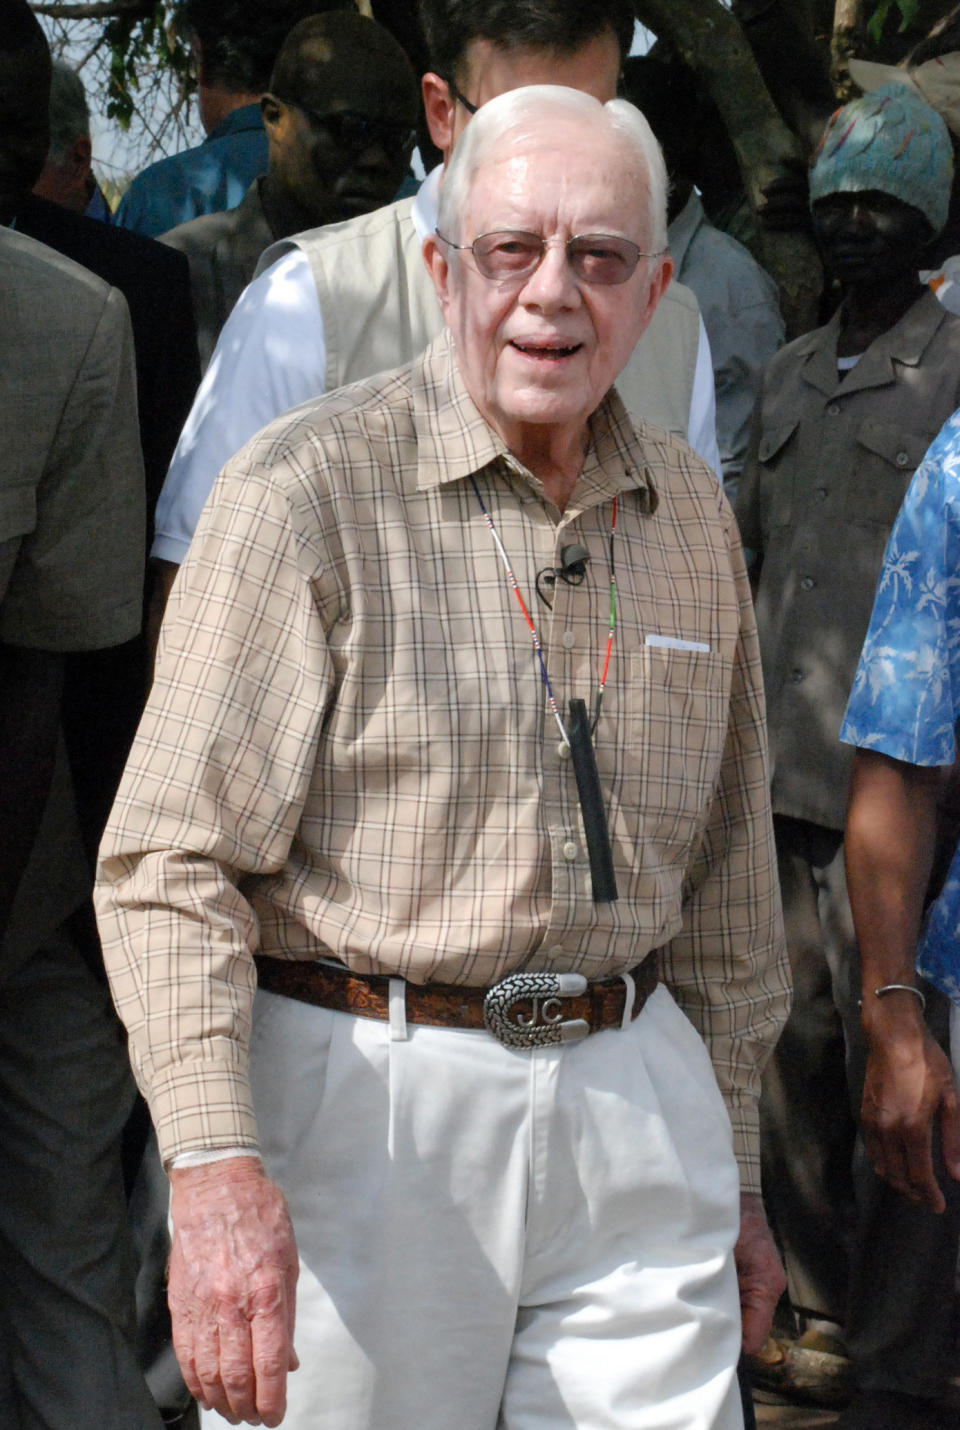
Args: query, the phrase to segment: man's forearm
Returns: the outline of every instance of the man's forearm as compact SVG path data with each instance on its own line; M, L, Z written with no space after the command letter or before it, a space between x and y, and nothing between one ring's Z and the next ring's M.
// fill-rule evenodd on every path
M941 781L940 769L906 764L875 751L857 750L852 777L845 842L848 888L861 959L865 1027L878 1015L876 988L896 983L913 984L915 952L935 844L937 796ZM909 994L882 995L920 1007L919 1002Z
M951 1065L924 1025L922 1000L915 991L914 959L935 842L937 796L941 778L939 769L912 766L862 749L857 755L852 782L846 837L848 884L862 964L863 1024L868 1046L862 1107L862 1127L866 1152L877 1172L906 1197L941 1212L945 1204L933 1155L933 1130L939 1124L944 1161L951 1176L960 1177L960 1118Z

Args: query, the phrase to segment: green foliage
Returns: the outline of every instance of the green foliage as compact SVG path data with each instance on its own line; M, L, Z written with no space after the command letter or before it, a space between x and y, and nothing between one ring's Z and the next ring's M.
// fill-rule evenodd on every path
M109 83L106 107L108 117L116 119L123 129L128 129L136 108L134 94L140 89L140 76L145 71L168 71L186 83L190 73L190 55L181 37L177 23L180 6L177 1L145 0L144 11L131 11L110 18L104 25L103 41L109 55Z
M879 44L882 38L884 26L888 15L895 6L901 16L897 32L902 33L909 27L916 17L919 9L919 0L880 0L867 22L867 31L874 43Z

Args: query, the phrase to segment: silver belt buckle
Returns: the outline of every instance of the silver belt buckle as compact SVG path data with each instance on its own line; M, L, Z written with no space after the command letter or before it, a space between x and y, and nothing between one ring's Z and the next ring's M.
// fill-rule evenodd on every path
M483 1018L486 1029L507 1048L528 1049L577 1041L589 1035L590 1027L585 1019L563 1019L562 999L582 995L587 990L587 979L580 973L517 973L507 977L489 989L484 999ZM518 1012L511 1017L512 1009L521 1001L530 1004L530 1013Z

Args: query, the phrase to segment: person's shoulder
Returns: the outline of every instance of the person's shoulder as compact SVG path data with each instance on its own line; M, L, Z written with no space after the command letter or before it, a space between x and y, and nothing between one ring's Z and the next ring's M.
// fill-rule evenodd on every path
M164 193L181 184L183 176L195 163L204 146L200 145L153 161L132 179L124 194L121 207L126 208L148 205L153 202L157 193Z
M819 351L824 343L830 340L833 325L828 323L819 326L785 343L767 359L764 369L764 386L768 389L784 379L802 365L810 356Z
M296 235L275 246L278 250L289 251L289 247L297 247L307 251L319 248L330 249L350 246L367 239L412 223L411 214L414 198L406 198L340 222L321 226Z
M680 498L692 501L708 515L718 514L721 509L722 488L714 471L683 437L668 431L645 419L630 418L639 444L642 463L649 472L661 500L676 503Z
M665 313L672 311L677 318L683 316L695 321L699 319L700 310L698 301L692 289L675 278L670 281L661 298L658 308L662 308Z
M246 468L259 467L277 468L285 466L296 475L301 465L296 453L307 447L314 451L343 452L355 441L365 446L387 435L395 436L400 430L412 431L413 364L405 365L343 386L332 392L311 398L274 419L250 439L234 459Z
M776 296L776 285L772 277L757 260L746 246L734 237L706 221L697 231L691 243L691 247L698 261L716 268L718 275Z
M216 245L222 238L231 234L237 226L237 209L200 215L176 226L160 236L158 242L163 246L189 255L206 250Z
M27 296L27 290L31 290L31 301L37 301L41 308L54 307L67 301L100 311L107 302L112 288L108 283L72 259L38 240L16 231L0 228L0 246L6 286L21 297Z

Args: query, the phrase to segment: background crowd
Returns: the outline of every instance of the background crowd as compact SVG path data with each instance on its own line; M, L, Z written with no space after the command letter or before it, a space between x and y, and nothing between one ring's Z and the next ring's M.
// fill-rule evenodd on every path
M511 37L540 2L423 4L432 67L419 91L423 43L357 12L351 0L185 5L205 142L145 168L112 214L96 181L82 80L51 53L26 0L0 0L0 970L0 1424L7 1428L190 1425L195 1411L172 1352L165 1298L167 1180L105 981L91 897L97 851L146 694L162 611L218 471L266 423L308 398L412 360L443 327L419 254L436 227L442 170L475 108L506 89L556 78L555 57ZM756 1389L840 1409L843 1430L919 1429L960 1424L957 1275L960 1234L960 877L954 731L960 712L960 309L952 262L960 247L953 164L960 139L960 50L950 25L898 67L850 66L863 95L820 121L808 173L780 189L777 221L812 231L825 272L821 325L787 342L776 283L747 248L709 218L690 114L656 62L624 57L620 91L646 114L663 148L670 179L668 241L675 279L617 386L628 410L685 439L713 470L737 516L755 598L765 688L778 874L794 991L792 1012L764 1073L761 1113L764 1200L788 1274L773 1333L745 1367ZM456 88L465 43L489 49L469 94ZM419 185L410 164L427 127L442 159Z

